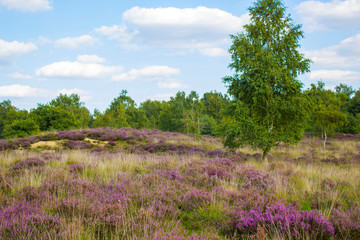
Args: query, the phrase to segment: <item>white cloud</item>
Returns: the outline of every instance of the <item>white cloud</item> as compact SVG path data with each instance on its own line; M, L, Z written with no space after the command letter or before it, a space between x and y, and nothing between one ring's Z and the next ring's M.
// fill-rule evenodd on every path
M57 95L62 94L70 95L73 94L78 94L80 96L81 100L89 100L93 98L90 96L88 91L83 90L75 88L73 89L61 89L57 91Z
M20 72L16 72L14 73L8 74L7 76L14 79L24 79L24 80L28 79L32 79L33 77L33 76L25 74L19 73Z
M318 50L309 51L305 51L305 56L313 60L316 66L321 67L332 67L341 68L360 67L360 33L352 37L346 39L339 43L339 44Z
M171 89L181 89L188 88L188 86L178 81L168 81L170 82L159 81L157 87L158 85L158 88L166 89L164 88Z
M56 62L45 66L40 68L41 69L36 70L36 75L40 77L51 77L72 78L101 78L108 77L121 71L124 68L121 66L105 66L100 64L90 63L85 63L66 61L62 61L60 62Z
M311 1L305 1L299 4L296 8L297 12L301 15L305 22L305 26L311 30L322 30L351 28L355 27L359 27L360 17L360 0L347 0L343 1L337 0L333 0L329 2Z
M170 35L182 36L184 35L191 35L195 33L195 29L207 34L214 33L218 34L219 33L225 34L234 33L240 30L244 24L248 21L248 16L244 15L240 18L219 9L214 8L200 7L194 8L189 8L181 9L172 7L166 8L146 8L134 7L127 11L123 15L123 19L139 27L154 28L158 29L162 27L168 30L173 29L170 33ZM181 29L181 33L177 31Z
M94 29L95 32L106 37L111 40L116 40L123 44L124 47L132 49L136 49L138 47L134 44L129 43L133 40L134 36L138 34L138 33L137 29L132 32L131 32L126 25L114 25L109 27L107 26L102 26L98 28Z
M0 40L0 63L6 63L11 61L18 56L22 55L35 50L38 49L36 45L32 43L25 43L16 41L8 42L1 39Z
M137 69L132 69L128 72L113 76L112 79L114 81L132 81L136 79L145 79L156 80L160 80L163 78L168 77L174 75L180 74L180 70L176 68L172 68L167 66L150 66L145 68Z
M101 63L106 61L106 59L98 56L96 55L80 55L77 57L77 61L83 63Z
M187 8L183 9L171 7L167 8L146 8L134 7L124 12L122 16L124 24L120 26L115 25L110 27L105 26L95 29L96 32L108 36L108 38L117 40L128 47L130 45L138 47L141 46L157 46L178 49L196 50L203 49L201 53L210 56L218 56L223 53L216 49L224 45L228 45L231 42L228 34L234 34L241 31L244 24L248 23L250 15L246 14L238 17L220 9L203 7L201 6L194 8ZM128 26L132 27L136 30L129 30Z
M49 91L42 89L37 88L33 88L27 85L12 84L14 85L10 85L0 86L0 97L40 97L47 96L49 95Z
M14 9L26 12L31 12L44 11L51 10L52 8L50 2L47 0L0 0L0 4L10 9Z
M89 35L81 35L83 36L75 37L68 37L59 39L55 41L55 45L59 47L69 48L73 48L72 49L86 46L90 46L94 45L97 41L95 38Z
M200 49L199 51L202 55L214 57L221 57L229 55L227 51L221 48L202 48L204 49Z
M356 81L360 81L360 72L351 71L335 70L316 70L314 71L313 71L308 74L308 78L311 80L319 81L320 80L330 84L330 86L336 85L340 83L344 83L349 84L353 83Z

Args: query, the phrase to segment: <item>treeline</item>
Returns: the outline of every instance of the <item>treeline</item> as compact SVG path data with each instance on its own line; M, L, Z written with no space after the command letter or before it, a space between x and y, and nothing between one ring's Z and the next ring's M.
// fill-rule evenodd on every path
M101 112L96 109L91 114L77 94L65 95L61 94L46 104L40 104L29 111L25 110L20 110L14 106L7 100L0 103L0 138L26 137L41 132L57 130L78 129L109 126L114 128L129 127L139 129L143 128L154 129L154 128L166 131L217 136L221 135L222 129L230 119L227 114L235 103L225 94L214 91L205 93L200 99L198 92L192 91L187 96L185 92L179 92L168 101L147 100L137 106L132 98L127 95L127 91L123 90L111 103L105 111ZM337 132L356 134L360 132L360 89L356 91L350 86L341 83L334 91L326 90L323 82L318 82L317 85L313 84L302 93L307 97L309 111L307 132L319 133L324 136Z

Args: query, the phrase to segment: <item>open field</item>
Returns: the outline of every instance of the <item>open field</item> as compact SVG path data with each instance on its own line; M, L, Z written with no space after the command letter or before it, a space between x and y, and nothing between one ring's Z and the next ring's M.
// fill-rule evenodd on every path
M360 239L360 136L346 135L330 138L325 151L320 140L308 137L296 146L281 145L271 151L268 164L261 161L261 154L250 149L240 149L235 152L223 148L220 140L205 136L194 137L186 135L155 130L144 130L99 128L79 131L70 131L41 135L9 142L0 139L0 199L0 239Z

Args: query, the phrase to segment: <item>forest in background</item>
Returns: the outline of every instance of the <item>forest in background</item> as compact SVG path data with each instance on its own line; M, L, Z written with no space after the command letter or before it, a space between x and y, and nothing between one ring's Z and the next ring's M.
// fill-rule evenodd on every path
M46 104L40 104L29 111L20 109L12 105L10 99L0 102L0 138L12 138L29 136L41 132L75 129L81 129L106 126L114 128L129 127L137 129L158 129L163 131L178 132L187 134L221 136L223 129L230 117L228 111L235 102L227 95L215 91L207 92L200 98L198 93L192 91L188 94L180 91L168 101L146 100L137 106L134 100L128 95L126 90L122 90L118 97L114 98L107 109L103 113L96 109L91 113L80 100L80 96L76 94L66 95L61 94ZM320 136L332 134L336 132L356 134L360 132L360 89L356 91L352 87L345 84L339 84L334 91L325 89L325 83L319 82L302 92L307 100L308 111L306 132L318 134Z

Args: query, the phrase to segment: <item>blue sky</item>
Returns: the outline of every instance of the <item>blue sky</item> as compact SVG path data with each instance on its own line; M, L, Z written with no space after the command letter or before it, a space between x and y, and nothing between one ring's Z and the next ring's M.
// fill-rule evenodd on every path
M131 0L126 1L110 0L99 1L71 0L0 0L0 101L10 99L15 106L21 109L30 109L36 107L38 103L46 103L61 93L65 94L76 93L91 111L95 108L104 111L112 101L124 88L138 104L146 99L167 100L178 91L190 92L194 90L201 94L213 90L227 93L221 78L232 73L227 67L230 62L230 57L226 50L232 45L228 34L235 34L242 31L242 26L248 22L248 8L253 2L248 0L206 1L167 0L162 1L148 0ZM301 41L301 50L307 57L312 59L311 73L300 76L306 87L322 79L330 90L340 83L345 83L352 86L356 89L360 89L360 0L301 1L285 0L284 4L296 24L302 24L305 36Z

